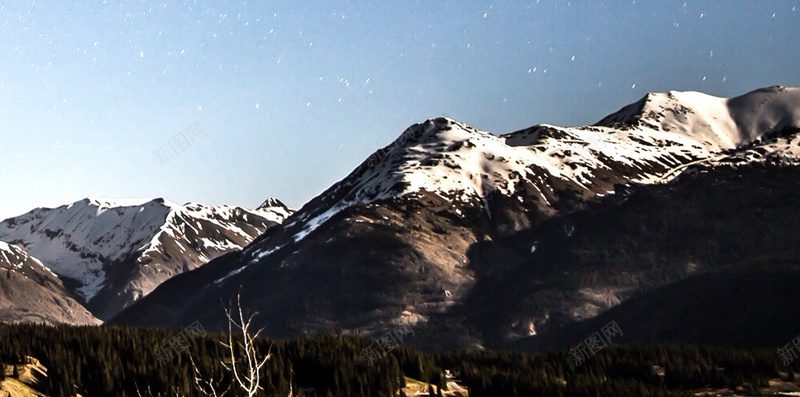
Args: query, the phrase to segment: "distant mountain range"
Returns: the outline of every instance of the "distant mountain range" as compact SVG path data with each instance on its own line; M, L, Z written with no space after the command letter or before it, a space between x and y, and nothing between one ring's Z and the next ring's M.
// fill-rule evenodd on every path
M41 209L0 223L0 239L23 249L60 277L46 287L87 307L95 317L119 324L180 327L199 321L208 329L227 329L223 309L240 293L245 310L257 313L254 325L277 337L319 333L380 335L402 324L415 330L406 343L429 349L468 347L512 347L538 350L577 343L611 321L617 321L625 335L620 341L666 341L766 345L785 344L799 333L787 319L794 309L778 310L797 296L787 282L800 276L800 201L800 87L769 87L728 99L695 92L653 93L590 126L568 127L540 125L498 136L443 117L411 126L387 147L380 149L340 181L293 213L276 200L254 211L231 207L177 206L159 200L122 206L90 199L57 209ZM746 287L747 279L757 281L766 290ZM95 319L73 317L62 321L91 323ZM17 305L17 319L26 307Z
M86 199L57 208L40 208L0 223L0 240L13 245L4 245L15 255L6 255L9 271L17 273L20 266L29 263L20 269L44 269L47 277L36 279L38 292L60 296L66 302L83 304L94 316L72 318L51 313L48 322L95 323L109 318L150 292L165 280L175 275L195 268L224 253L242 248L270 227L278 224L292 212L278 201L271 198L256 210L227 206L208 206L196 203L178 205L162 199L131 201L115 201L96 199ZM52 301L32 292L25 295L28 299L45 302ZM7 301L3 308L9 313L23 308Z
M556 335L570 335L584 323L626 303L627 313L647 314L646 303L665 288L714 288L739 275L794 274L800 226L797 177L800 148L800 87L768 87L731 99L692 92L653 93L590 126L568 127L541 125L498 136L443 117L409 127L395 142L373 154L348 175L242 250L225 254L198 269L173 278L112 320L117 323L177 327L199 320L210 328L224 327L223 305L240 291L244 306L257 313L257 324L276 337L320 332L377 335L401 323L414 327L417 337L407 343L432 349L471 346L542 348L575 342ZM701 296L673 292L674 307L698 310L696 320L712 307L690 304ZM642 319L650 328L636 340L661 340L673 325ZM790 340L800 329L781 328L768 339L776 344ZM695 323L682 340L693 341L712 327ZM731 311L753 312L744 300L729 302ZM727 332L756 332L731 327Z

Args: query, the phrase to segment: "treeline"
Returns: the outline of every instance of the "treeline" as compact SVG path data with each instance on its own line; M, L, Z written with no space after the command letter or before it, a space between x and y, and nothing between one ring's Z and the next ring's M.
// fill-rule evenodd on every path
M530 355L518 352L476 352L439 354L435 355L435 362L443 368L450 368L469 387L471 396L603 396L610 395L643 396L671 396L694 395L694 391L705 388L756 391L768 385L770 379L782 377L787 380L794 380L794 375L800 367L796 359L790 366L784 366L777 356L775 350L746 350L718 347L670 344L657 345L614 345L607 347L581 365L575 366L568 350L555 351L540 355Z
M488 351L428 354L404 347L398 347L371 363L362 351L374 342L368 339L338 336L314 336L282 341L258 339L256 349L262 357L271 356L262 373L263 396L286 396L291 391L296 396L395 396L407 377L446 387L445 369L470 390L470 396L501 396L689 395L691 390L705 387L722 388L742 387L752 390L766 386L769 379L783 376L792 380L800 362L795 360L790 367L783 366L774 350L747 350L679 345L609 346L578 367L574 364L567 350L535 355L519 352L496 352ZM48 376L39 387L43 393L54 396L82 395L91 396L202 395L195 387L193 361L202 376L223 390L232 383L231 375L221 363L230 361L229 352L220 342L227 339L223 334L215 334L186 338L178 353L172 354L162 363L155 350L168 344L179 332L167 330L118 327L82 327L26 325L0 325L0 363L22 364L27 356L37 357L48 370Z
M41 386L42 392L54 396L67 396L79 393L85 396L117 396L162 395L201 396L195 385L195 365L204 380L212 380L218 391L226 389L232 383L231 374L221 363L230 363L230 352L219 342L227 340L227 335L219 334L184 338L179 349L173 349L166 362L161 362L157 349L163 347L169 349L179 331L115 326L85 327L26 325L0 325L0 363L24 363L26 355L38 358L48 370L48 377ZM404 383L404 373L396 355L390 354L371 364L361 352L374 341L362 338L331 336L315 336L284 341L274 341L259 337L255 347L260 357L271 356L262 371L263 395L287 396L291 390L295 396L323 396L354 395L393 396ZM430 356L408 350L402 362L408 373L418 379L442 379L441 371ZM242 358L241 349L237 349L236 357ZM234 339L235 345L243 341L240 337Z

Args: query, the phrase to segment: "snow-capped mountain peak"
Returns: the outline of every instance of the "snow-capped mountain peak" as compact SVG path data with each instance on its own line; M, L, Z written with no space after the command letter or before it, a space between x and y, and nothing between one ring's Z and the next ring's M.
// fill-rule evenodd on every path
M682 92L676 91L649 94L636 103L624 107L619 111L604 118L596 125L618 127L622 124L676 133L691 138L707 146L709 150L732 149L751 143L762 138L781 131L788 127L797 127L800 119L800 87L787 87L775 86L761 89L733 98L723 98L693 91Z
M295 236L300 239L344 208L426 191L468 205L483 205L489 196L497 193L511 197L523 191L535 193L533 197L524 196L542 208L551 206L558 200L556 191L570 189L584 192L589 196L612 189L613 181L607 178L612 169L625 170L636 182L653 182L659 180L664 172L673 165L708 157L708 153L693 140L675 134L660 136L654 131L616 134L617 130L607 127L582 127L566 128L544 125L500 136L476 129L464 123L440 117L411 127L391 145L378 151L346 178L328 190L316 204L327 207L316 211L302 211L302 215L289 222L286 227L305 223L304 229ZM666 143L674 149L666 152L661 147Z
M275 198L270 197L257 207L256 210L265 214L270 214L267 218L275 222L280 223L285 219L291 215L294 211L292 210L282 202Z
M30 253L44 262L57 274L77 280L82 285L78 292L88 300L101 288L105 280L104 264L121 259L129 253L132 247L141 246L149 240L172 209L162 200L152 200L130 206L122 205L107 200L85 199L71 204L51 209L39 208L21 216L0 222L0 239L21 245Z
M692 91L653 93L590 126L568 127L541 125L499 136L447 118L435 118L409 127L391 144L377 151L345 178L309 203L287 222L286 227L293 231L296 242L347 207L423 192L433 193L469 205L485 205L487 197L496 193L510 197L525 192L519 200L533 200L539 208L553 208L562 192L575 192L581 200L612 192L615 183L658 183L670 180L690 164L722 158L727 152L770 137L785 130L797 130L800 125L800 87L770 87L729 99Z
M256 210L230 206L211 206L195 203L179 205L164 199L118 200L89 198L55 208L38 208L26 214L0 222L0 239L19 246L38 259L59 276L70 278L78 282L77 293L89 302L102 291L112 288L121 288L135 299L147 294L161 282L171 276L198 266L228 251L238 249L247 244L271 226L281 222L288 212L285 208ZM131 266L142 269L146 276L134 276ZM118 290L114 297L119 298L122 293ZM122 270L118 269L122 263L127 263ZM145 279L136 282L136 277ZM121 308L112 308L109 313ZM135 287L125 285L135 283Z

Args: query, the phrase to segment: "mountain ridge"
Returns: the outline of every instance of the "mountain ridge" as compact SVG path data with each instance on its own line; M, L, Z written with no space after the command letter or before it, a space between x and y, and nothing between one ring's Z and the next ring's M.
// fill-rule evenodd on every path
M666 131L675 131L686 136L694 136L696 131L701 133L698 140L712 146L716 150L737 148L788 128L797 128L800 115L796 105L800 100L800 87L771 86L754 90L745 94L730 98L718 97L695 91L671 91L664 93L649 93L635 103L628 105L597 122L595 126L612 126L618 123L630 125L645 126Z
M375 152L345 178L321 194L322 202L311 201L297 213L309 213L307 206L316 204L322 207L328 202L340 201L319 212L316 218L308 216L298 222L306 222L309 227L297 234L302 238L342 208L403 195L423 189L463 201L483 200L495 190L508 195L513 194L517 177L523 180L532 164L541 169L533 178L567 178L568 185L563 190L578 189L591 195L613 193L613 184L629 182L621 179L608 180L604 169L611 159L614 171L639 174L630 180L637 183L661 182L675 176L674 169L687 164L712 159L727 150L749 144L755 137L753 124L765 129L763 138L783 129L800 129L800 111L793 110L776 122L776 110L795 109L800 101L800 87L772 86L729 99L695 92L654 93L604 118L593 126L560 127L544 124L501 135L495 135L448 118L435 118L409 127L391 144ZM547 195L552 183L530 183L548 206L552 198ZM457 151L464 146L489 146L484 153L472 151L469 158L459 157ZM700 114L685 127L676 129L675 125L692 119L685 114ZM533 154L506 149L524 147L540 150ZM629 126L620 132L609 127L617 123ZM761 109L755 116L748 106L755 104ZM727 107L733 102L732 108L741 110L732 115ZM745 132L738 132L742 123L748 124ZM492 161L497 156L508 165ZM481 153L492 160L479 159ZM287 225L292 226L297 221L290 219ZM743 135L734 141L734 134ZM685 105L695 105L696 110ZM448 172L447 167L458 172Z
M162 198L150 199L118 200L88 198L54 208L38 208L20 216L0 222L0 239L20 246L43 262L47 267L64 279L66 283L89 308L101 318L107 318L151 291L159 284L171 276L196 267L223 253L243 247L268 228L281 222L290 212L279 200L271 200L276 206L263 205L260 210L252 210L231 206L209 206L198 203L176 204Z
M606 253L586 254L571 249L604 250L594 245L574 246L583 229L570 218L584 211L612 214L606 207L624 205L638 189L713 189L715 178L728 177L748 168L768 167L781 176L781 166L794 169L798 164L798 136L793 132L800 124L798 88L773 87L739 96L734 104L751 103L769 111L738 110L756 128L765 128L755 140L731 128L730 120L713 115L731 100L696 94L671 94L677 101L685 96L701 101L695 110L669 102L671 93L649 96L651 109L632 104L601 120L603 125L561 127L543 124L498 136L443 117L409 126L395 141L371 155L355 169L242 250L217 258L199 269L168 280L148 296L112 320L124 324L182 326L198 320L212 328L224 325L221 303L240 293L247 308L262 313L255 319L270 335L285 336L321 332L377 334L390 325L409 324L420 332L414 343L426 347L500 345L557 324L568 325L597 315L641 293L725 265L716 262L700 267L683 262L697 247L688 244L677 258L669 256L639 270L634 262L611 263L627 276L610 276L597 267ZM701 187L678 183L699 174L720 176L704 177ZM552 247L559 247L577 258L571 265ZM624 258L638 258L641 253L625 254L625 245L613 244ZM756 183L759 173L749 173L740 183ZM499 308L490 297L499 294L507 304ZM638 235L627 230L626 237L643 245ZM693 125L690 135L674 125ZM772 186L763 193L767 199L775 198ZM792 109L781 119L774 109ZM672 207L647 207L652 214ZM707 117L717 117L719 123L712 125ZM590 280L601 280L609 285L596 285Z

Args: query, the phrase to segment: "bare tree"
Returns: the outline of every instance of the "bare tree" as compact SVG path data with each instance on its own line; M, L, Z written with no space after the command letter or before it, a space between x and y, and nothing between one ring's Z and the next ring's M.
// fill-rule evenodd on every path
M216 390L219 385L220 384L216 384L213 378L204 379L193 359L194 358L190 358L195 375L194 378L196 388L202 393L207 396L220 397L225 396L230 390L230 385L225 391L219 392Z
M138 397L159 397L163 396L166 397L170 395L167 393L157 393L154 395L149 385L144 393L139 389L138 383L135 382L136 392ZM173 387L171 393L177 397L182 397L177 387Z
M265 357L260 357L255 347L255 343L263 328L252 334L250 330L254 313L245 318L241 305L240 294L237 294L236 313L232 308L224 310L228 321L229 329L227 342L221 342L229 351L230 362L220 362L232 375L234 383L230 385L224 391L218 392L219 384L215 384L214 378L205 379L200 372L192 359L192 363L195 373L195 384L198 390L207 396L220 397L226 395L233 388L239 388L249 397L255 396L258 391L264 388L260 385L262 369L271 356L271 345ZM234 329L242 334L242 341L234 341ZM237 357L237 350L242 350L244 357ZM292 397L292 390L288 396ZM234 318L234 313L238 318Z

